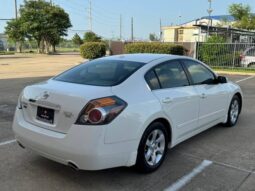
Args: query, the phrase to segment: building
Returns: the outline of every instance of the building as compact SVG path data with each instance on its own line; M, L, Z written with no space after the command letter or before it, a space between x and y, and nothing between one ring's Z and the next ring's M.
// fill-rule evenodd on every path
M7 48L7 35L0 33L0 51L6 50Z
M212 35L212 34L224 36L228 39L229 42L255 42L255 31L251 31L236 29L232 27L234 23L234 18L229 15L220 15L218 16L204 17L184 23L180 25L172 26L164 26L161 28L162 34L162 42L176 42L180 43L195 42L202 42L206 41L208 35Z

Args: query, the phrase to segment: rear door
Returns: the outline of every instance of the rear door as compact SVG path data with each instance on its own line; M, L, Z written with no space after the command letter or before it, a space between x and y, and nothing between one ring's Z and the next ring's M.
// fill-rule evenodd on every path
M200 103L199 101L200 106L199 115L199 127L203 127L207 125L212 124L216 122L220 119L224 117L225 117L228 101L228 97L227 88L225 84L221 84L215 83L217 81L215 80L216 76L209 69L200 63L196 61L186 59L188 60L183 60L184 65L186 68L191 78L193 85L200 97Z
M184 70L180 62L178 60L174 61L169 61L161 64L155 67L146 74L146 79L154 94L159 100L165 113L170 121L173 128L175 128L174 138L178 140L179 139L183 139L197 128L198 123L199 103L199 98L195 89L191 86L189 86L189 82Z

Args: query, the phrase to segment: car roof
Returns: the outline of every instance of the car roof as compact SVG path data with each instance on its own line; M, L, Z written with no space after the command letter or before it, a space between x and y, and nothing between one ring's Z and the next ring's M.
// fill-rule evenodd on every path
M105 57L101 59L118 60L128 61L139 62L148 63L158 59L165 58L173 59L178 58L180 58L180 56L165 54L156 54L143 53L139 54L126 54L111 56Z

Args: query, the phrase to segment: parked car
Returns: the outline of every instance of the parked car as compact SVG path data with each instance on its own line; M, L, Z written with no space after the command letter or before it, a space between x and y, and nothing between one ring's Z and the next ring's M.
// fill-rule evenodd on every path
M217 76L208 66L196 60L186 57L170 55L152 54L133 54L129 55L112 56L97 59L77 66L49 80L33 85L27 86L20 95L14 118L13 128L17 141L21 147L31 149L41 155L53 160L70 166L75 169L96 170L122 166L135 166L143 172L151 172L157 169L163 162L167 152L167 147L171 148L187 139L220 123L230 127L236 125L242 106L242 91L238 85L221 76Z
M251 47L247 49L246 49L240 57L241 59L241 66L244 67L254 67L255 65L255 47Z

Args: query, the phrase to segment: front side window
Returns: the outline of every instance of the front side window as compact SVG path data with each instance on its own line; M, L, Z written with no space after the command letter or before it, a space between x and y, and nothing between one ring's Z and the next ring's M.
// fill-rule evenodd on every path
M178 61L171 61L163 64L161 64L154 69L156 74L158 77L161 87L162 88L170 88L179 87L188 86L189 84L187 77L182 67Z
M117 85L124 81L125 80L146 63L136 62L127 61L113 60L104 60L100 59L98 60L90 61L90 62L82 64L67 71L54 78L54 80L67 82L87 85L102 86L112 86Z
M201 64L195 61L189 60L185 60L183 61L187 69L191 76L192 80L195 85L200 84L213 84L215 80L215 76L214 75L211 71Z

